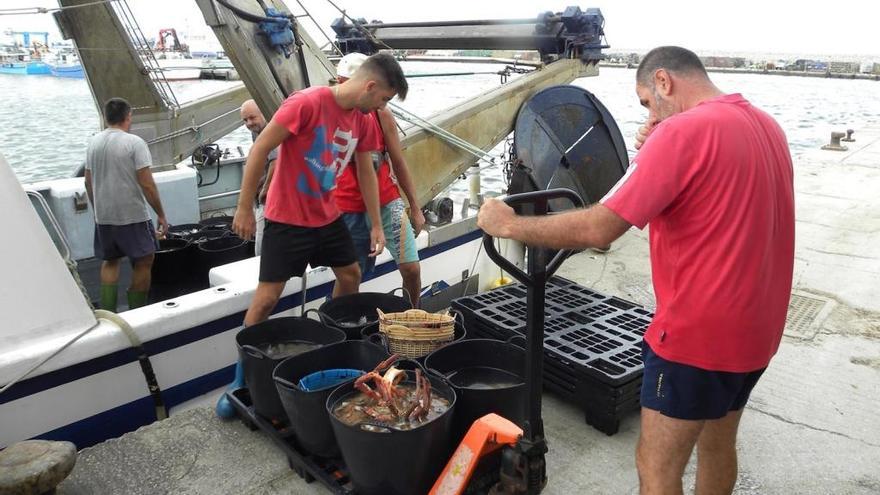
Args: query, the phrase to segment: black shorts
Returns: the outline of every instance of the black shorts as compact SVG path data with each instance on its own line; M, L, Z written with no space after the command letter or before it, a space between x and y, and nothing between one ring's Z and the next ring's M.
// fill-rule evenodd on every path
M686 420L709 420L722 418L730 412L744 409L753 388L766 368L743 373L712 371L666 360L656 354L647 343L643 342L644 373L641 391L641 406L661 413L666 416Z
M95 257L102 260L111 260L126 257L135 260L153 254L158 248L158 243L152 221L122 225L108 225L96 224L93 243Z
M350 234L341 217L324 227L304 227L275 222L266 218L263 235L259 278L260 282L285 282L295 276L302 276L308 264L314 267L320 266L337 267L346 266L356 262L356 254Z

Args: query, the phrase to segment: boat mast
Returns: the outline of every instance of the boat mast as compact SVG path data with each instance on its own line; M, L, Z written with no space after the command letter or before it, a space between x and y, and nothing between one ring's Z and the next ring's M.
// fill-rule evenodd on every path
M212 142L236 129L241 124L238 108L249 96L246 87L237 86L205 98L181 105L176 99L152 53L151 49L125 2L96 3L91 0L58 0L61 7L86 6L61 10L53 14L63 38L74 42L99 114L103 112L103 103L113 97L124 97L133 107L133 123L131 131L147 140L155 166L168 165L182 161L201 145Z

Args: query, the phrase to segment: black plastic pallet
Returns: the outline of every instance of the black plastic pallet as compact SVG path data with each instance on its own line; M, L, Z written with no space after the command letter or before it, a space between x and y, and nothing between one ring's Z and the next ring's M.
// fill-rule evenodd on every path
M552 382L545 381L544 383L547 390L560 396L565 400L575 403L583 411L586 423L609 436L616 434L619 430L620 422L630 413L639 409L640 403L637 397L633 400L622 405L613 411L604 410L600 407L595 407L591 404L585 404L582 400L574 399L566 392L562 390Z
M592 382L588 379L572 378L570 374L566 373L553 363L552 359L545 359L544 376L546 380L551 380L571 394L578 396L586 396L605 404L614 405L626 402L640 396L642 379L638 378L620 390L613 389L609 390Z
M561 317L548 321L545 327L545 339L544 346L549 358L566 368L571 368L580 375L586 374L610 386L618 386L629 382L642 372L641 349L640 341L634 342L603 330L592 327L588 324L577 324L569 317ZM468 336L508 340L522 334L492 324L476 316L467 309L456 307L463 313ZM615 328L610 328L611 332L616 332Z
M596 379L595 375L584 370L580 370L581 366L574 365L554 351L545 344L545 374L554 373L570 384L572 390L577 386L584 386L591 394L616 397L639 392L639 388L641 381L641 371L635 373L629 381L619 381L615 386ZM465 322L469 337L476 338L488 338L505 341L517 335L501 331L478 320L470 322L466 315ZM513 341L518 345L522 342Z
M643 366L641 359L641 342L653 316L651 312L631 302L615 297L607 296L560 277L553 277L546 286L544 341L545 352L543 381L545 389L578 406L584 411L586 423L609 435L617 433L622 418L639 408ZM526 315L526 288L518 283L484 293L454 300L451 305L463 314L469 337L508 340L524 335Z
M619 430L620 421L631 412L637 410L640 405L641 374L631 381L615 387L595 380L592 376L574 372L573 367L560 363L549 351L545 354L543 380L545 389L560 396L565 401L573 403L583 410L586 423L607 435L615 435ZM475 331L469 330L468 336L478 338L494 338L504 340L497 330L479 323L474 325Z
M548 285L545 309L545 345L558 360L579 367L599 380L615 385L631 381L634 375L641 372L641 342L652 316L650 312L633 303L619 298L606 296L555 276ZM505 341L525 330L525 287L518 285L512 285L484 293L454 300L453 307L463 313L468 330Z
M579 373L566 363L560 362L551 355L545 361L545 373L552 375L562 382L569 384L572 390L582 390L589 394L606 397L610 400L621 401L640 393L643 375L639 374L630 381L616 386L611 386L593 379L591 375Z
M355 491L349 477L347 469L342 459L327 459L308 454L297 445L291 429L287 427L278 427L254 412L248 388L244 387L225 392L241 421L252 430L260 429L283 451L287 458L289 466L307 483L318 480L333 493L337 495L355 495Z

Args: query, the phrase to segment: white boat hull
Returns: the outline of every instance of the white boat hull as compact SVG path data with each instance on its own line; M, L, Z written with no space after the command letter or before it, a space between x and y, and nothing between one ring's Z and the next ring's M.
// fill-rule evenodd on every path
M100 356L88 357L97 343L84 339L64 352L69 354L63 367L22 381L0 396L0 448L16 441L32 438L68 440L83 448L133 430L156 420L155 409L135 354L127 345L124 337L109 332L103 337L115 342L118 349ZM253 282L233 282L171 300L121 314L142 338L158 380L165 406L170 408L223 386L231 381L237 354L234 339L253 294ZM421 250L423 280L445 280L453 284L461 279L462 271L490 266L491 262L480 254L481 232L472 228L458 237ZM377 265L374 278L364 282L361 291L389 292L400 286L400 277L393 262L387 259ZM332 271L318 268L309 272L308 307L318 308L332 288ZM277 308L276 315L299 315L302 298L299 278L294 278L288 285Z

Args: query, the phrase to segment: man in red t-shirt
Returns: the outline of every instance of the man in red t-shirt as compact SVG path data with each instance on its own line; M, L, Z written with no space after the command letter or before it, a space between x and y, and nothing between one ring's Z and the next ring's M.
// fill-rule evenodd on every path
M540 218L517 217L502 201L488 200L479 213L478 225L490 234L554 248L578 248L607 245L634 225L641 229L650 223L650 248L657 311L643 343L642 427L636 457L642 493L682 493L681 477L695 444L698 451L696 493L731 493L737 479L736 436L742 412L752 388L778 348L784 326L792 281L794 244L793 169L785 135L774 119L737 94L723 94L710 80L697 55L680 47L660 47L646 54L638 69L636 91L641 103L649 110L649 121L637 137L639 151L624 176L598 204L584 210Z
M395 95L405 96L408 88L400 66L389 54L377 54L364 62L363 71L344 85L333 87L312 87L295 93L286 99L256 140L249 154L233 227L241 237L250 238L256 230L252 207L255 189L267 154L277 146L282 147L269 188L265 212L266 222L261 260L260 279L253 301L245 317L245 325L252 325L266 319L275 305L287 280L294 276L302 276L307 264L332 267L338 280L336 296L357 292L360 276L351 240L331 193L338 178L354 156L361 178L360 185L369 215L377 220L377 227L371 231L371 245L377 253L384 248L385 240L379 222L379 207L376 180L369 153L378 148L377 133L366 114L384 106Z
M360 179L360 185L367 211L375 226L371 231L371 246L374 253L382 252L385 242L380 222L377 183L369 152L378 149L377 131L367 118L367 114L385 106L395 95L405 99L408 86L400 66L390 54L376 54L365 61L358 74L345 84L333 87L311 87L294 93L285 100L255 141L248 156L232 229L242 238L250 239L256 231L253 204L257 186L269 153L280 145L280 151L267 197L259 282L244 321L246 327L266 319L275 307L286 283L291 277L303 275L307 265L332 267L336 278L334 296L357 293L361 275L351 238L331 194L337 179L354 156ZM218 415L225 417L234 413L222 398L217 407ZM236 372L236 382L240 375L240 365Z
M372 154L378 180L380 210L382 225L388 248L400 272L403 286L413 307L418 307L421 285L419 257L415 239L426 221L418 205L413 182L401 148L396 119L386 107L369 114L378 131L380 151ZM366 275L374 269L376 257L370 254L370 237L371 223L361 194L356 171L350 167L339 177L337 187L334 191L334 197L352 237L362 275ZM337 81L341 84L349 80L367 58L364 54L354 52L344 55L337 67ZM410 207L409 216L400 193L401 188L407 197Z

